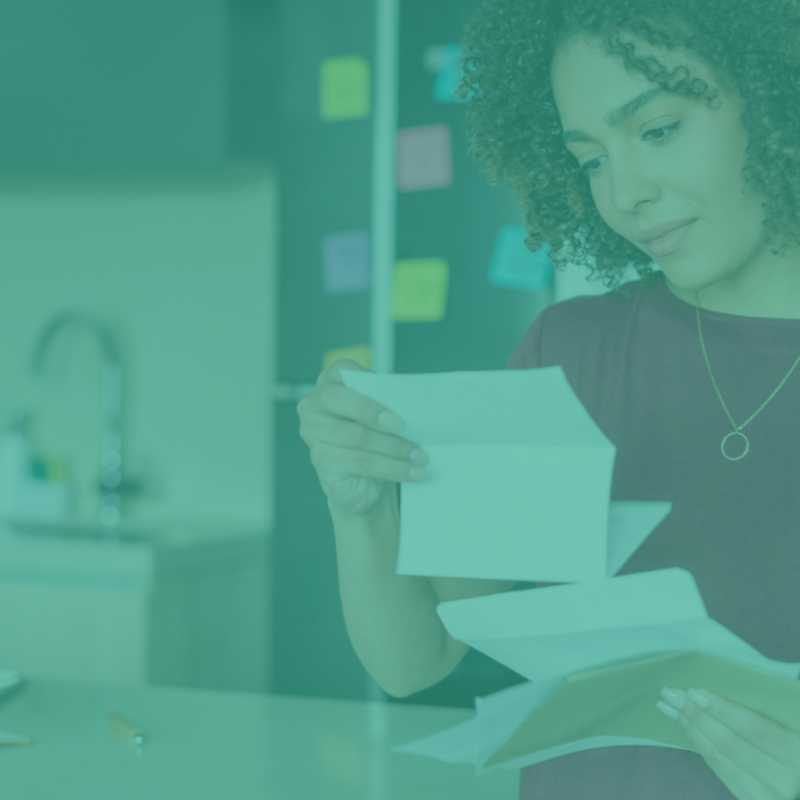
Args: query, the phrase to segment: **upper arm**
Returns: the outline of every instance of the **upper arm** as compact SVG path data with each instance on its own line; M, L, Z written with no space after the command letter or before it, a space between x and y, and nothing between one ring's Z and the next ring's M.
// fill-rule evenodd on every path
M510 591L514 586L516 582L511 580L480 579L467 579L443 577L427 577L440 603L444 602L483 596ZM454 639L445 628L446 654L445 658L446 674L450 673L461 660L469 649L469 645L459 640Z
M470 579L443 577L427 577L440 603L444 602L483 596L510 591L514 586L516 582L512 580L480 579Z

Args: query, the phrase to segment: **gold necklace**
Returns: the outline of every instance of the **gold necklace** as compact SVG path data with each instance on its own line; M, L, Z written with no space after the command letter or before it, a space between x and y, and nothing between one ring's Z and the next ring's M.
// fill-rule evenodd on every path
M787 380L797 365L800 361L800 356L776 389L754 414L744 423L737 427L722 398L711 371L710 365L703 341L699 309L699 293L695 289L697 321L700 339L707 366L714 386L725 411L734 427L734 431L726 435L723 439L721 445L721 449L724 456L730 460L734 461L739 460L745 456L749 450L749 440L741 431L771 400ZM725 443L732 436L741 436L745 441L745 450L740 456L735 458L728 456L725 452Z

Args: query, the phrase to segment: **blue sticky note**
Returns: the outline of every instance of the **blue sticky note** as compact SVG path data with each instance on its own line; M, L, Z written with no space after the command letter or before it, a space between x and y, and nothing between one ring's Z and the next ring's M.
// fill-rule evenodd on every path
M436 45L426 48L424 55L425 70L436 75L433 91L433 98L436 103L449 104L464 102L453 97L458 88L463 74L456 62L463 56L459 42L453 44ZM467 100L471 99L471 93Z
M501 228L498 234L488 275L489 283L499 287L523 289L530 291L539 291L552 284L554 272L553 262L549 258L550 247L546 242L538 252L532 253L524 243L528 233L523 226L508 225Z
M425 48L423 55L423 62L425 70L432 74L436 74L445 69L457 58L460 56L460 44L456 43L450 43L448 44L430 45Z
M325 236L322 242L322 259L325 290L330 294L340 294L364 290L369 287L370 277L369 234L363 230L357 230Z

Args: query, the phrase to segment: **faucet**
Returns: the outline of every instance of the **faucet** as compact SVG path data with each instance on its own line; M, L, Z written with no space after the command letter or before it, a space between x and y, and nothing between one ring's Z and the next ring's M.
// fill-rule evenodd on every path
M79 325L87 329L96 336L103 350L103 356L101 396L103 425L101 443L99 489L101 493L99 520L101 527L110 531L115 530L121 521L122 506L122 365L117 346L108 327L85 315L73 312L65 312L54 317L42 330L35 345L32 366L34 374L41 374L49 347L62 329L71 325Z

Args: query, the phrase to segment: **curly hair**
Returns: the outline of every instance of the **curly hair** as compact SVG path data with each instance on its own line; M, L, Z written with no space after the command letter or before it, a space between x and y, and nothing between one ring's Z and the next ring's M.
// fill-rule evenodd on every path
M556 269L563 270L568 262L591 268L590 281L601 277L605 286L626 297L634 284L645 285L657 273L644 252L608 227L597 210L587 178L575 169L575 157L563 146L559 116L551 88L550 71L555 50L581 37L601 42L607 54L621 56L626 70L642 72L649 80L688 98L704 97L710 107L720 94L682 65L671 72L654 57L638 58L632 36L622 41L619 34L627 32L651 44L693 54L726 92L742 99L742 123L749 137L742 174L745 196L764 195L765 225L770 231L766 241L777 255L776 240L800 242L797 201L800 181L800 0L662 0L658 6L651 0L485 0L466 24L458 64L462 74L455 96L466 105L470 157L485 163L490 185L505 181L516 194L525 216L528 250L537 251L547 242ZM619 284L631 265L642 280Z

